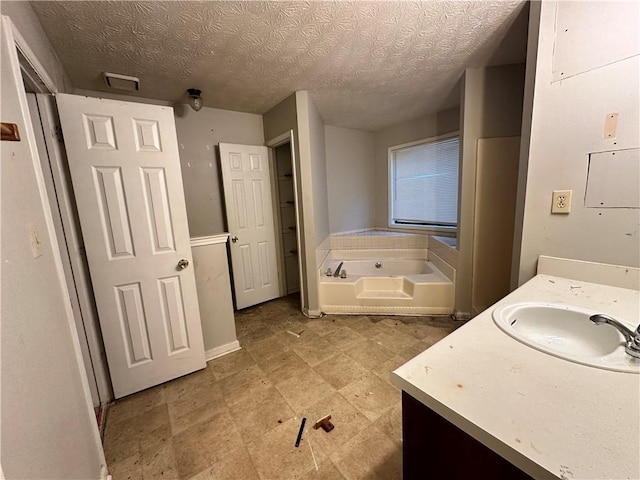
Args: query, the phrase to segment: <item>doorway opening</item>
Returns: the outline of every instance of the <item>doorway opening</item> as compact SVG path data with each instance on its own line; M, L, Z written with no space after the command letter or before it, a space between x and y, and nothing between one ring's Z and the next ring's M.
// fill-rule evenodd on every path
M277 229L280 237L279 241L281 261L282 280L284 283L282 291L286 296L300 291L300 280L298 251L298 235L296 223L296 215L292 158L290 141L273 148L275 176L277 180L275 186L275 193L277 200L275 207L277 211Z

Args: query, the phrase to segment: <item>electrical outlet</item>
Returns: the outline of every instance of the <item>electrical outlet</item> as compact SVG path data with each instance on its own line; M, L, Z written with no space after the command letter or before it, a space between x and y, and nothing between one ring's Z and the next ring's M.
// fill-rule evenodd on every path
M556 214L561 214L570 213L571 209L572 190L563 190L561 191L553 191L552 204L551 213Z

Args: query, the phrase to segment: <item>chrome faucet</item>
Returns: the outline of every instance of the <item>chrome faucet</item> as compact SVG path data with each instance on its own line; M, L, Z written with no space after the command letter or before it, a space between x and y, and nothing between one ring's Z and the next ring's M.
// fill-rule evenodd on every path
M339 277L340 275L340 271L344 262L340 262L340 263L337 267L333 274L334 277Z
M631 356L640 359L640 325L637 327L635 332L631 330L621 323L608 315L602 314L595 314L590 316L590 320L597 325L600 324L607 324L612 326L618 330L624 337L626 342L625 347L625 352Z

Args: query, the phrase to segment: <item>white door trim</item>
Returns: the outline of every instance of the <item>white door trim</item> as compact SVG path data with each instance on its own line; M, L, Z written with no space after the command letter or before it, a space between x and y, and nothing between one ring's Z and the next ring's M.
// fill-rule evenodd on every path
M2 16L3 39L10 45L16 45L16 49L10 49L10 65L3 65L3 68L10 68L18 93L18 99L25 127L22 138L27 142L30 150L40 196L43 206L48 207L47 196L28 106L20 71L20 65L18 57L18 48L38 73L46 84L45 78L53 85L44 69L15 27L10 18L6 16ZM78 366L86 408L78 414L85 415L88 421L96 427L91 429L92 435L93 448L97 453L102 466L102 478L106 478L107 474L106 461L98 428L83 360L66 284L50 209L43 207L47 234L53 247L53 259L64 306L75 359Z
M270 157L270 164L273 156L273 149L288 142L290 143L294 194L295 202L294 206L295 210L296 231L298 254L298 265L300 280L300 292L301 308L303 312L308 308L304 304L304 294L307 284L307 280L303 273L302 267L304 260L303 252L305 251L304 247L303 230L300 221L300 209L301 201L298 186L298 174L296 166L295 143L293 130L289 130L265 142L265 146L269 147ZM284 260L282 257L282 248L278 248L279 264L284 265ZM279 209L279 203L274 203L274 211ZM277 187L273 183L273 189L277 192ZM284 282L284 269L283 271L282 282ZM279 219L279 210L276 214Z

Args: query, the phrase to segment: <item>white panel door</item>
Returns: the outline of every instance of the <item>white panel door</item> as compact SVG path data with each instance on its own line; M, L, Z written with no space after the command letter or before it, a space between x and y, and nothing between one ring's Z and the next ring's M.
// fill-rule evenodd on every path
M231 256L236 302L236 307L240 309L279 297L279 289L275 234L268 152L267 147L230 144L220 143L220 147L224 192L228 225L231 236Z
M58 94L57 101L72 180L114 392L118 398L192 372L205 367L203 340L192 261L173 112L171 108L70 95Z

